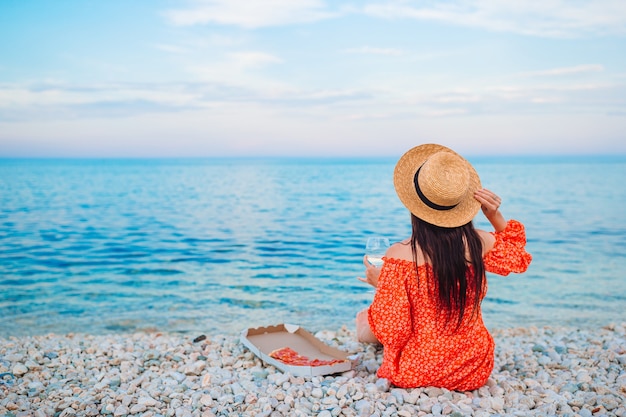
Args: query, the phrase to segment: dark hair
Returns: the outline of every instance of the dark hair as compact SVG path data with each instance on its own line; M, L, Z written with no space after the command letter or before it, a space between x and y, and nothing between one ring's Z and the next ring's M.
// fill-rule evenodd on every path
M479 310L483 292L484 278L484 264L482 258L482 242L471 221L465 225L453 228L446 228L433 225L411 215L412 225L412 231L411 246L414 260L417 268L417 246L422 251L426 262L432 265L438 297L439 310L446 313L446 324L452 323L453 313L456 313L456 328L461 327L468 301L472 306L472 318ZM470 265L473 269L473 273L468 273ZM466 258L466 252L469 252L469 259Z

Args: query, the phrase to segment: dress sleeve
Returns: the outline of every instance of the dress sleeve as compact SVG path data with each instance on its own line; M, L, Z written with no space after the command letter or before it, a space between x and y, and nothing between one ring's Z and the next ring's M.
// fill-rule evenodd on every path
M515 220L509 220L504 230L499 232L491 232L495 238L495 242L493 247L483 258L486 271L505 276L512 272L517 273L525 272L532 260L532 256L525 251L526 240L525 229L522 223Z
M401 350L409 340L412 331L411 310L404 275L401 270L401 266L393 262L385 262L380 275L374 299L368 311L368 318L371 330L390 355Z

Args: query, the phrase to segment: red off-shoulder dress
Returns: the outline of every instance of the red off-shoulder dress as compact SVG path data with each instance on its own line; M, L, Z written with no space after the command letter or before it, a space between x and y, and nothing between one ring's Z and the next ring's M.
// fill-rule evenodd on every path
M383 362L376 375L387 380L400 388L434 386L460 391L473 390L484 385L492 372L494 364L494 341L484 324L480 310L472 316L472 308L467 308L460 328L456 328L456 316L452 315L452 324L446 325L445 313L438 312L433 272L429 264L421 265L416 270L414 262L385 257L373 302L368 310L368 319L371 330L383 346ZM524 227L519 221L509 220L504 230L493 234L495 238L494 247L483 258L486 271L502 275L525 272L532 259L531 255L525 251L526 239ZM486 294L486 283L481 296Z

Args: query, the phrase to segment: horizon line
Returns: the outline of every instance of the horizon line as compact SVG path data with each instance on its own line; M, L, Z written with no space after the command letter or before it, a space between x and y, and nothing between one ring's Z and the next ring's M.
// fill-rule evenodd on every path
M72 156L24 156L0 155L0 161L18 160L49 161L57 160L76 161L123 161L160 160L164 161L187 160L191 161L196 160L282 160L386 160L399 158L402 154L394 155L388 155L223 155L201 156L128 156L115 156L111 155L103 156L88 155ZM489 153L461 154L467 159L484 159L505 158L509 160L514 159L524 159L533 158L537 159L580 160L587 158L602 159L626 159L626 152L616 153L523 153Z

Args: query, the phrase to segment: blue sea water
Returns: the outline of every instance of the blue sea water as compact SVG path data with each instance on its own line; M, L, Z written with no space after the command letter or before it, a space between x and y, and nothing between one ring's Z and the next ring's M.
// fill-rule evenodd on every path
M409 216L395 195L392 183L393 159L175 159L169 160L0 160L0 336L77 332L104 333L155 329L160 331L234 334L247 327L284 322L297 323L313 331L353 325L355 312L367 306L374 294L355 278L361 274L365 239L371 235L384 235L397 242L410 234ZM502 277L489 274L489 292L482 309L489 328L554 325L593 327L626 320L626 157L598 158L476 158L472 160L485 186L503 196L503 214L526 224L529 252L535 257L527 273ZM477 227L490 227L478 214Z

